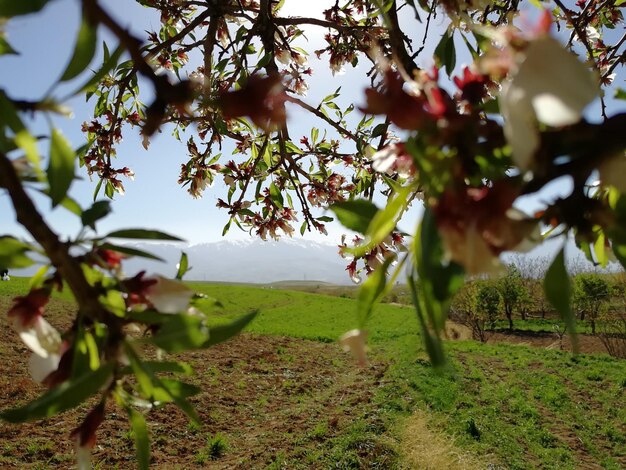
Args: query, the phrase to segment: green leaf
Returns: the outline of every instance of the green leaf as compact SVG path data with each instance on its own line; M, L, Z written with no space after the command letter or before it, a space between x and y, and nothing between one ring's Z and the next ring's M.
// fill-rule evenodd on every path
M122 238L133 239L156 240L183 241L185 241L179 238L160 231L155 230L141 229L121 229L108 234L103 238Z
M25 253L32 250L31 246L12 237L8 236L2 236L0 239L0 266L7 268L24 268L33 265L34 261L29 258Z
M170 397L185 398L198 394L201 390L200 388L194 385L179 381L179 380L168 378L159 378L159 382L163 389ZM159 398L157 395L157 401Z
M374 306L382 297L386 291L387 279L387 270L394 258L390 256L385 259L384 263L375 270L366 280L359 289L357 297L357 314L359 322L359 327L363 329L371 313Z
M454 40L453 36L450 32L446 31L443 35L435 50L435 57L437 58L438 64L446 69L446 73L450 75L455 67L456 63L456 54Z
M382 123L375 126L372 132L371 137L374 138L378 137L382 135L387 131L388 126L386 123Z
M49 0L0 0L0 17L8 18L16 16L38 12L47 4Z
M544 291L547 299L559 313L565 322L570 333L574 352L578 352L578 343L576 335L576 325L575 318L571 309L572 288L571 281L565 266L565 256L564 252L565 248L563 247L555 258L545 275L544 282Z
M333 204L330 208L336 215L340 223L349 229L362 234L366 233L372 220L378 212L378 208L370 201L365 199L357 199Z
M611 247L614 254L617 259L622 266L623 269L626 269L626 245L617 243L614 239L611 242Z
M419 322L425 347L433 367L441 367L445 365L446 359L441 338L437 332L433 332L427 321L426 317L425 298L413 273L408 276L408 281L412 297L412 302L416 310L416 314Z
M210 340L209 330L204 324L204 319L198 316L194 316L185 314L170 315L171 319L161 325L158 331L149 341L165 351L172 353L203 347L206 342Z
M78 406L88 398L98 392L110 379L112 375L114 366L113 364L106 364L97 370L83 375L80 377L64 382L46 393L36 400L31 402L24 406L2 412L0 415L4 420L14 423L36 420L53 416L59 413Z
M183 276L191 269L188 264L188 256L185 252L181 252L181 255L180 260L178 264L177 269L176 279L181 280L182 280Z
M5 38L0 35L0 55L20 55L13 48L6 40Z
M128 342L124 343L125 352L138 383L140 389L144 396L149 399L152 399L154 395L154 387L153 382L154 376L150 370L145 368L144 364L140 359L136 352Z
M183 362L161 361L144 361L142 364L145 369L149 370L153 374L161 372L177 373L185 375L193 375L193 369L188 364ZM121 369L120 374L127 375L134 371L128 366Z
M107 216L111 211L111 206L109 201L95 201L90 208L82 212L81 217L81 221L83 226L87 226L91 227L94 231L96 230L95 223L99 220Z
M13 139L16 145L24 151L28 161L32 166L38 179L43 179L43 173L41 170L40 157L36 138L27 130L18 114L16 109L12 102L4 92L0 89L0 127L4 125L8 127L13 131L14 135Z
M277 207L282 208L284 203L283 197L279 188L273 183L271 183L269 189L270 193L270 197Z
M209 339L203 345L204 349L219 343L223 342L233 337L238 334L255 318L259 311L254 311L235 320L228 324L217 326L210 329Z
M622 89L623 88L619 88L615 90L615 93L614 98L617 99L622 100L626 100L626 90Z
M199 424L200 420L194 408L185 398L185 393L194 391L189 389L190 385L183 389L179 386L172 385L171 381L162 381L155 376L150 369L145 367L145 363L142 362L130 344L125 343L125 350L140 387L145 397L154 401L157 396L163 401L174 401L176 404L194 423Z
M136 458L138 466L140 470L145 470L149 469L150 457L150 443L145 419L142 414L129 407L126 408L131 426L133 432L136 450Z
M75 154L69 142L58 129L54 128L51 135L50 152L50 159L47 174L49 185L49 195L51 199L53 208L59 204L65 197L74 177L74 172Z
M454 294L462 287L464 280L464 271L461 265L454 262L444 262L444 249L436 225L435 219L431 210L426 209L423 216L418 235L415 240L416 244L415 252L420 282L429 285L435 301L445 303L449 303Z
M75 77L85 70L93 58L96 50L97 38L97 26L93 24L84 16L77 36L76 43L73 55L62 76L60 81L66 81Z
M77 201L72 198L68 196L66 196L60 203L60 205L69 211L78 216L81 216L83 211Z
M386 237L393 231L401 214L406 206L408 198L412 191L412 187L408 186L399 188L389 200L384 208L378 211L369 224L367 231L367 242L358 246L353 249L347 250L357 256L361 256L372 249L375 246L383 242Z

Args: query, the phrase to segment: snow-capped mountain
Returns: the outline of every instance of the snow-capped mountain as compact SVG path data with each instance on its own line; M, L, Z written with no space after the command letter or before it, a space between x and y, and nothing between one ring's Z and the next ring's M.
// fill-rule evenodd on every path
M152 244L134 243L125 245L152 253L164 259L166 263L161 263L138 258L129 259L124 262L124 269L127 275L132 275L143 268L150 273L157 273L170 276L174 275L182 251L187 253L191 269L184 279L193 280L255 283L266 283L289 280L300 281L318 281L349 285L350 281L345 271L346 261L338 256L338 246L301 239L282 239L278 241L265 241L258 239L245 239L241 240L224 240L217 242L187 246L180 244Z

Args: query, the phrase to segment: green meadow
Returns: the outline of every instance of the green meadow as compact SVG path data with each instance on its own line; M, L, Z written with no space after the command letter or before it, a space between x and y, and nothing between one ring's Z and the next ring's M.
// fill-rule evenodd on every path
M593 468L626 469L626 362L604 354L574 355L562 351L512 344L481 344L471 340L445 341L449 364L442 370L433 370L421 345L418 325L411 307L382 304L377 306L368 324L370 357L378 375L368 397L368 403L349 428L324 442L312 465L296 455L284 455L274 468L442 468L501 468L506 469L547 468L560 469ZM253 310L261 312L247 329L246 334L276 336L315 341L336 349L338 357L343 355L335 341L341 334L357 326L354 299L272 288L220 285L190 282L190 286L198 292L218 299L223 306L211 312L211 324L222 323ZM9 298L27 290L27 280L14 279L0 285L0 306L9 306ZM58 295L56 312L73 307L66 293ZM198 308L208 310L209 301L199 300ZM324 441L325 429L319 428L316 439ZM373 368L365 368L360 374L375 373ZM290 433L285 439L302 439ZM368 457L370 451L378 456ZM423 424L414 426L417 419Z

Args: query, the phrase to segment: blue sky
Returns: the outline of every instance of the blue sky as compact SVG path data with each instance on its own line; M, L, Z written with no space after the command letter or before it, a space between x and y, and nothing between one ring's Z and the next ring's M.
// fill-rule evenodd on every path
M217 197L224 197L226 191L220 180L199 199L193 199L177 182L180 164L186 161L186 147L171 137L167 129L152 141L149 151L145 151L136 132L128 128L118 149L119 166L129 166L136 172L135 182L125 181L126 195L114 198L112 215L98 225L100 234L121 227L143 227L160 229L180 236L192 243L219 240L224 225L228 220L226 212L215 208ZM78 2L74 0L54 0L40 14L14 19L6 26L8 39L21 56L0 56L0 86L13 98L40 99L61 74L72 51L79 20ZM308 58L315 72L309 81L310 89L305 101L314 104L339 86L344 87L343 103L363 104L363 90L369 85L365 76L367 63L354 70L349 66L345 74L334 76L312 55ZM141 38L144 30L158 29L159 21L155 12L129 0L111 0L102 4L125 25ZM69 101L75 116L72 120L60 119L54 120L76 148L85 141L80 129L81 122L90 119L93 103L86 103L79 97ZM35 196L40 208L55 230L66 235L76 234L80 228L74 216L61 209L50 211L49 200ZM330 1L303 2L296 0L287 0L283 15L319 16ZM311 127L320 124L301 111L290 109L290 131L294 140L309 133ZM0 193L0 232L27 236L13 220L12 210L6 195ZM90 181L82 169L76 171L83 180L73 183L70 194L85 207L91 203L95 181ZM324 28L307 29L308 42L300 45L311 51L323 47ZM539 207L540 201L567 187L567 183L561 183L523 204L525 210L532 211ZM428 47L432 50L445 26L440 16L432 26L432 40ZM337 242L344 229L336 224L330 224L328 242ZM53 92L53 96L61 97L84 80L84 76ZM44 134L49 130L45 120L30 121L34 132ZM419 211L414 210L403 228L410 231ZM240 238L248 235L232 227L229 237ZM101 27L99 39L115 44ZM598 104L590 107L590 115L599 115ZM42 155L47 153L47 141L41 143ZM229 159L230 150L227 146L222 153ZM320 239L318 234L307 234L308 238ZM463 65L463 55L457 62L459 67ZM149 92L142 99L149 102ZM428 48L423 57L429 57ZM425 61L424 66L433 65ZM97 58L92 65L97 66Z
M192 243L212 241L221 237L222 229L228 218L226 212L215 207L217 197L225 197L226 191L221 179L199 199L193 199L177 182L181 162L186 162L186 146L171 137L167 129L152 140L149 151L145 151L136 132L128 129L118 150L118 166L129 166L136 172L135 182L125 181L126 194L115 198L112 206L114 213L98 225L100 233L123 227L142 227L155 228L179 235ZM3 72L0 76L0 86L13 98L40 99L61 74L71 53L79 23L79 11L75 0L57 0L48 4L43 13L14 19L6 27L8 39L21 56L4 56L0 59ZM362 70L349 71L341 76L332 77L326 68L316 67L314 54L310 59L316 71L309 82L311 89L305 101L314 103L341 85L351 90L349 100L359 103L366 84ZM153 30L159 27L158 15L130 0L115 0L105 4L109 11L141 38L143 30ZM73 120L58 119L54 120L76 148L84 142L84 136L80 131L80 124L91 117L93 103L85 103L83 98L79 97L69 102L74 114ZM48 201L33 194L43 212L56 230L67 235L75 234L81 228L74 217L61 208L50 212ZM77 173L83 180L73 183L70 194L84 206L90 204L95 185L82 170L78 168ZM290 109L291 122L290 129L292 136L308 135L313 122L297 109ZM7 197L0 197L0 213L5 214L2 218L0 231L25 236L25 232L6 215L13 213ZM308 34L308 49L321 49L323 31L319 29L314 33ZM84 81L84 77L56 89L52 96L61 97ZM35 133L47 134L48 126L44 119L29 121ZM287 13L314 16L311 6L292 9L288 1ZM336 241L345 230L334 224L328 228L332 239ZM248 235L232 227L229 237L241 238ZM114 44L109 35L101 27L99 39ZM149 86L146 86L142 101L149 102ZM41 145L42 155L46 154L48 144L44 141ZM225 146L223 153L228 160L231 149ZM323 2L316 2L315 6L321 13ZM319 235L309 233L308 237L319 238ZM92 65L97 67L97 58Z

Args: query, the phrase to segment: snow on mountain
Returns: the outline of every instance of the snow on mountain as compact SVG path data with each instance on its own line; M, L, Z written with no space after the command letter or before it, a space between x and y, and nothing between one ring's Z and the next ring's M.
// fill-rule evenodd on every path
M267 283L288 280L297 280L320 281L348 285L350 281L345 272L346 261L339 256L337 246L330 243L322 243L301 239L288 239L277 241L265 241L258 239L245 239L241 240L224 240L217 242L186 246L179 244L162 243L154 244L132 243L128 245L154 254L164 259L165 264L137 258L127 260L124 264L125 273L129 276L142 269L155 273L171 276L175 274L181 251L186 251L192 269L184 278L192 280L257 283Z

